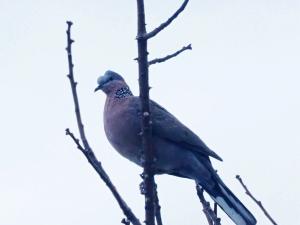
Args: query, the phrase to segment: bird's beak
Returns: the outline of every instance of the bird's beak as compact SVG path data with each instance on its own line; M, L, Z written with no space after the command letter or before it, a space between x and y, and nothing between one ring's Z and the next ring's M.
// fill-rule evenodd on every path
M99 86L95 88L94 92L98 92L96 91L101 90L102 86L103 85L99 85Z
M107 83L107 78L108 80L107 76L103 75L104 76L100 76L97 81L98 85L95 89L94 92L95 92L102 89L105 84Z

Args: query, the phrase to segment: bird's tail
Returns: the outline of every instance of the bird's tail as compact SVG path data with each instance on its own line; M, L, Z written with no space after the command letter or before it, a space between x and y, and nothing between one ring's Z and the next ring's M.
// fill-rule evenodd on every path
M223 182L219 177L216 173L215 178L217 182L216 186L211 190L207 191L212 198L223 210L237 225L255 225L257 222L255 218L252 214L241 202L230 190Z

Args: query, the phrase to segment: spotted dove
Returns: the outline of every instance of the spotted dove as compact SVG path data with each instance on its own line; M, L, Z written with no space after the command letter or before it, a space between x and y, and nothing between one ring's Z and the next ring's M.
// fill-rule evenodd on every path
M256 219L223 182L214 169L209 158L209 156L222 161L221 157L207 147L201 139L164 108L155 102L150 100L150 108L152 124L152 144L155 154L154 168L156 174L168 174L195 180L200 185L237 225L252 225L256 224ZM143 159L141 137L141 110L139 97L134 96L122 76L112 71L108 71L103 76L98 77L98 85L95 91L102 90L107 96L104 111L104 127L107 138L112 145L121 155L142 167Z

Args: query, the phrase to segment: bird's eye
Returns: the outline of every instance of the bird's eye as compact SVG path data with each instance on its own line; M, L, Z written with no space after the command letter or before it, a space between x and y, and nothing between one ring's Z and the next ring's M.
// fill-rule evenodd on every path
M114 79L111 77L110 76L109 81L112 81Z

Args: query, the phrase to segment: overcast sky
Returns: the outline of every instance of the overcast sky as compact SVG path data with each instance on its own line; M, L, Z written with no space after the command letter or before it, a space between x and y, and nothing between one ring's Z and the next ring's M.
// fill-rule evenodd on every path
M144 198L139 193L140 174L142 169L123 158L110 146L104 134L102 116L105 97L103 93L93 93L97 77L109 69L114 70L124 76L134 93L138 92L136 54L136 1L113 0L109 1L97 0L86 1L72 0L33 1L0 0L0 100L1 104L0 129L1 143L0 174L0 225L80 225L119 224L123 216L116 202L106 187L64 131L68 127L78 135L70 87L67 79L66 30L65 20L73 20L73 57L83 119L90 144L125 200L142 221L144 216ZM193 50L185 52L176 58L163 64L150 66L151 98L165 107L202 138L204 142L223 158L225 162L212 162L225 182L253 213L260 224L269 224L259 209L246 195L234 177L239 173L255 196L260 199L279 224L300 224L300 181L299 177L300 165L300 100L300 0L203 1L191 0L187 8L173 24L149 42L149 59L164 56L192 42ZM185 224L192 225L207 224L196 195L193 181L164 175L157 178L164 225L178 225ZM147 29L151 30L172 14L183 1L170 0L147 0L146 6ZM220 213L224 225L233 224L226 215Z

